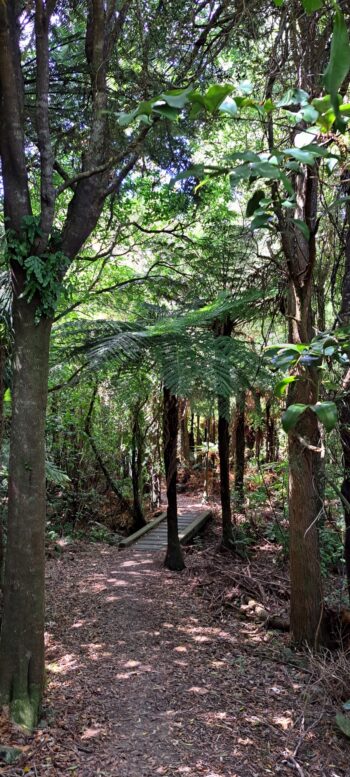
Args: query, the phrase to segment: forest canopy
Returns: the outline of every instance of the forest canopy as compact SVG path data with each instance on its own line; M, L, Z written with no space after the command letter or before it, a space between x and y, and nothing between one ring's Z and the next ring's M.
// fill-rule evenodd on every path
M283 625L294 648L316 652L342 648L349 617L350 559L350 187L349 169L350 75L349 9L346 0L224 0L220 2L89 0L2 0L0 7L0 108L1 206L0 330L1 570L0 701L13 720L31 731L39 723L44 695L45 659L45 559L65 542L108 543L115 550L166 526L165 567L175 573L184 570L197 542L215 541L215 558L235 569L248 560L259 570L264 543L274 544L274 564L282 566L287 592ZM188 547L182 544L182 518L197 496L195 515L214 516L214 526Z

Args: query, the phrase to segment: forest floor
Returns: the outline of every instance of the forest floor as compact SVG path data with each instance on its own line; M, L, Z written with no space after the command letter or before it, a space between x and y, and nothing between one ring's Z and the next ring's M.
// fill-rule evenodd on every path
M266 629L266 612L284 612L288 604L286 570L276 562L276 549L271 543L262 544L250 562L217 552L218 524L208 527L204 540L186 550L186 571L174 574L162 568L163 553L143 554L132 549L121 551L109 545L76 542L48 562L47 687L43 717L38 730L31 736L23 734L1 718L0 744L16 745L24 751L16 764L1 767L5 777L59 777L258 777L275 774L284 777L350 777L350 745L336 731L334 717L346 690L336 672L336 666L290 651L287 634ZM339 696L336 704L330 697L330 688ZM188 510L188 497L180 498ZM193 511L199 500L192 498Z

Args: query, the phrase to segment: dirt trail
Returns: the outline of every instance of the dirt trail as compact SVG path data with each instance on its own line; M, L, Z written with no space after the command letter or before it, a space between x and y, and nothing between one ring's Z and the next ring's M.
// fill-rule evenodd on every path
M269 658L269 650L280 637L267 634L262 627L233 617L223 624L213 618L204 599L193 590L195 574L191 569L195 555L188 554L186 571L178 575L162 568L162 554L147 555L130 550L121 552L112 546L79 544L48 563L48 687L42 727L34 736L24 740L16 733L16 742L27 747L19 766L3 768L5 775L103 777L256 777L275 774L293 777L293 764L283 763L298 741L304 706L302 694L309 676L295 668ZM301 776L340 777L347 775L348 755L325 717L313 733L307 736L300 749ZM317 706L313 717L318 718L320 710Z

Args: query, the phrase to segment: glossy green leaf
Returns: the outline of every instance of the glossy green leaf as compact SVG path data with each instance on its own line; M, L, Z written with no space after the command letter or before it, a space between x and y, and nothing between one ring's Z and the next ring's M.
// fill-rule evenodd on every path
M282 426L285 432L289 433L293 429L297 423L301 416L309 406L305 404L291 404L282 415Z
M324 4L324 0L302 0L302 4L304 9L307 13L313 13L313 12L322 8Z
M336 425L338 418L337 408L334 402L329 401L327 402L319 402L312 406L312 409L316 414L322 424L328 432L332 430Z
M302 150L310 152L316 156L324 158L334 157L333 156L338 158L337 155L324 146L314 143L310 143L312 144L305 145Z
M290 384L296 381L296 376L289 376L284 378L276 384L274 389L274 393L276 397L281 398L286 392Z
M291 156L297 161L303 164L312 165L315 163L315 155L309 151L307 151L303 148L287 148L283 153L287 156Z
M11 402L12 399L11 392L10 388L7 388L4 394L3 399L4 402Z
M319 114L315 107L311 105L309 105L300 109L300 114L302 119L307 122L312 123L316 122L318 118Z
M163 105L159 106L154 106L154 113L159 115L172 121L177 121L180 115L180 110L172 107L168 105Z
M337 113L338 109L338 92L350 69L350 46L348 29L343 14L338 7L335 14L332 38L331 44L330 59L324 75L324 84L332 99L332 103Z
M164 92L160 95L160 99L164 100L169 106L174 108L181 109L185 107L189 100L189 96L193 91L193 87L189 87L182 89L175 89Z
M211 86L203 96L204 104L207 110L211 112L215 112L224 101L227 96L231 94L233 90L233 86L227 85L215 85Z

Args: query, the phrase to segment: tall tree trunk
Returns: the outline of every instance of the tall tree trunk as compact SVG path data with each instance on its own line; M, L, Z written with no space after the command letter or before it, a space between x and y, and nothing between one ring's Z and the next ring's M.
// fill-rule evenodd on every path
M165 565L169 570L180 571L185 567L182 550L179 539L178 534L177 499L176 485L177 479L177 447L178 425L178 402L177 397L172 394L168 388L164 387L163 393L164 405L163 423L164 445L164 457L166 480L167 502L168 500L167 513L167 519L168 541Z
M180 403L180 427L181 449L181 456L183 461L187 464L189 463L190 453L190 446L188 428L188 404L187 400L182 400Z
M40 323L35 324L35 306L22 299L15 299L13 310L14 343L13 352L13 406L10 450L8 524L8 540L5 564L4 609L0 645L0 703L10 705L11 713L16 721L30 729L36 724L39 713L44 680L44 545L46 510L45 447L45 422L49 349L51 322L47 319L41 319Z
M320 469L321 444L317 416L311 411L306 411L290 434L288 440L289 464L289 504L291 603L290 624L292 640L297 644L306 644L315 649L324 642L323 613L323 600L318 533L318 520L320 516L320 490L318 480ZM288 309L290 333L290 342L298 344L309 342L313 334L311 301L312 275L316 257L316 224L318 193L318 170L307 168L304 173L296 177L296 197L298 206L294 216L307 222L310 233L308 240L295 226L289 233L284 233L283 242L286 257L289 263L289 305ZM303 372L295 383L291 384L288 394L288 403L316 404L319 392L319 377L316 369L310 368Z
M343 383L343 394L340 406L340 434L343 456L343 479L341 491L344 498L343 505L345 526L344 552L346 568L349 598L350 600L350 482L350 370L347 370ZM341 309L339 318L342 325L348 325L350 322L350 203L347 199L346 208L346 224L344 248L345 260L345 265L342 286L342 296ZM344 175L343 192L349 198L350 190L350 186L347 182L349 175L347 169Z
M272 411L272 405L270 397L266 401L266 462L270 463L274 462L278 460L278 442L276 426L275 420Z
M7 347L4 339L0 339L0 458L2 453L2 449L4 426L3 402L4 396L4 374L7 355ZM0 516L0 589L2 587L4 568L4 554L5 550L4 543L4 519L2 513Z
M142 456L143 440L140 425L139 412L139 408L136 408L134 415L132 429L132 478L133 500L133 531L135 532L145 526L146 522L142 505L141 489L142 469Z
M190 457L193 462L193 460L195 447L194 424L194 413L192 412L191 414L190 429L188 437L189 439L189 443Z
M244 390L237 397L236 422L236 447L235 470L235 490L236 500L239 505L242 505L244 501L244 481L245 459L245 405L246 395Z
M232 521L231 500L229 476L230 469L229 467L230 445L229 425L230 403L228 398L222 396L218 398L218 440L220 467L220 492L222 516L222 547L232 549L235 547L235 542Z
M348 594L350 600L350 370L348 370L343 383L343 390L344 392L340 408L340 434L343 456L343 480L341 490L342 495L344 499L343 506L345 524L344 553L347 578Z

